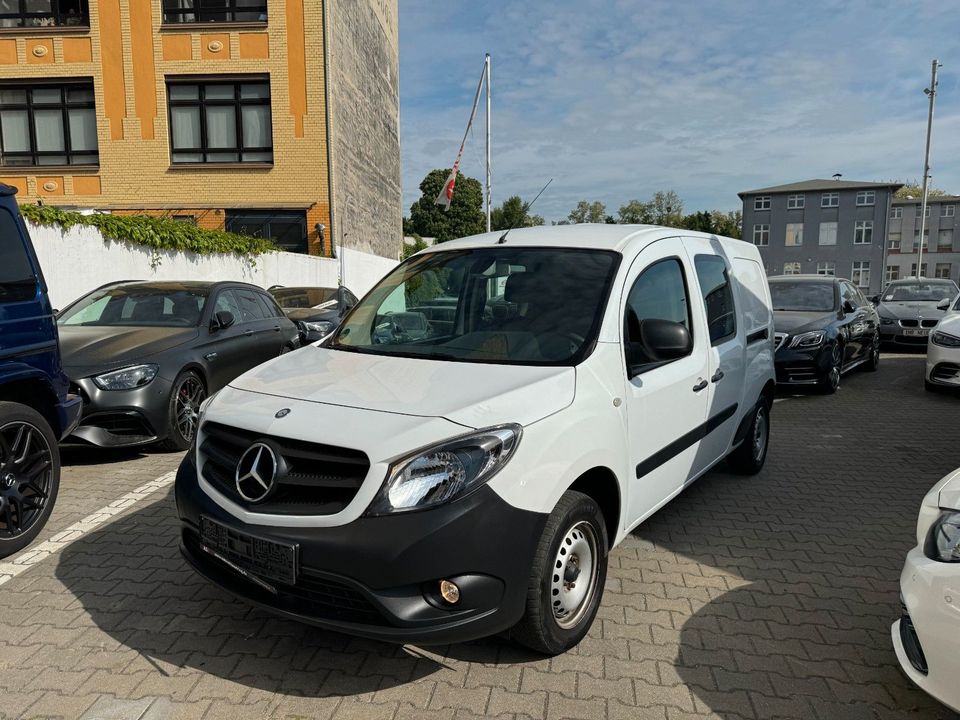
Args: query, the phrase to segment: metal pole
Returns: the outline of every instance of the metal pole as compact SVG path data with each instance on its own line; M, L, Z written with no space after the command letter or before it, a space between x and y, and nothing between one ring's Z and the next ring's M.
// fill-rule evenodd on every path
M485 56L486 96L486 204L486 230L490 233L491 227L491 58L489 52Z
M930 150L935 100L938 81L938 69L941 65L935 58L932 62L932 78L930 87L924 91L929 97L928 121L927 126L922 194L918 249L917 277L922 276L922 265L924 234L926 230L926 216L927 210L930 170Z

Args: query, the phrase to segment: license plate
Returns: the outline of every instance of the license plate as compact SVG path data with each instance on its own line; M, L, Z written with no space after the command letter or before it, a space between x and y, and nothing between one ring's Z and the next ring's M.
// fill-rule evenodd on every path
M205 516L201 516L201 542L205 548L241 570L257 576L291 585L295 584L297 573L298 546L256 537L229 527Z
M929 334L929 328L904 328L903 332L905 336L918 337L923 337Z

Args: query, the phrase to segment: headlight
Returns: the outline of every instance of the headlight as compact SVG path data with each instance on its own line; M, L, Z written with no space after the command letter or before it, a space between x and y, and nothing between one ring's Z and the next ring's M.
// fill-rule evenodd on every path
M930 338L933 343L940 346L954 348L960 347L960 338L949 334L938 331L936 331L931 334Z
M944 511L930 529L925 549L925 553L929 558L943 562L960 562L960 512L950 511Z
M825 338L826 332L822 330L818 330L801 334L794 337L790 345L791 348L814 348L820 346L823 342Z
M326 321L319 321L317 322L304 322L303 324L306 330L309 332L317 333L324 336L332 332L335 328L334 323Z
M105 373L94 377L94 382L101 390L129 390L147 385L154 379L158 371L158 366L154 364L144 364L129 367Z
M894 324L895 320L896 319L889 317L880 315L880 321L882 325L890 325Z
M490 428L466 435L420 451L399 461L390 467L386 481L365 514L375 515L421 509L447 502L468 492L486 482L505 466L514 453L522 435L522 427L512 424Z

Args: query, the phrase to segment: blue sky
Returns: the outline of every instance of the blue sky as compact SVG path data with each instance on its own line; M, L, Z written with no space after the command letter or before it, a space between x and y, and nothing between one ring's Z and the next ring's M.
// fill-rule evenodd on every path
M602 200L611 213L631 198L646 199L657 190L673 189L683 197L686 211L739 208L737 191L841 173L849 180L913 180L921 177L930 65L935 56L942 62L931 159L934 185L960 195L960 8L953 2L850 0L814 2L743 2L632 0L558 0L543 2L400 0L401 136L405 215L419 195L418 183L430 169L451 165L463 132L486 51L493 56L493 203L516 193L530 200L551 176L555 181L533 209L550 220L563 218L579 199ZM467 144L462 169L466 174L483 179L483 115Z

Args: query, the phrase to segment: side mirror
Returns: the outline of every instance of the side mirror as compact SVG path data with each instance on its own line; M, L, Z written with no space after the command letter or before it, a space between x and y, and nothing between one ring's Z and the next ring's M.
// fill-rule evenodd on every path
M235 317L230 311L220 311L215 314L210 323L210 331L215 332L219 330L226 329L233 325L235 322Z
M856 312L856 307L851 300L844 300L842 307L844 314L851 314Z
M952 301L951 298L943 298L937 305L937 309L945 311L948 310Z
M880 303L880 295L878 294L869 298L871 303L875 305L879 305Z
M689 330L682 323L659 319L646 319L639 322L639 338L632 338L627 346L630 376L633 377L649 367L658 365L687 356L693 351L693 341Z

